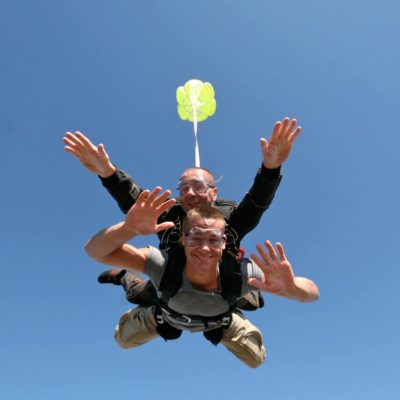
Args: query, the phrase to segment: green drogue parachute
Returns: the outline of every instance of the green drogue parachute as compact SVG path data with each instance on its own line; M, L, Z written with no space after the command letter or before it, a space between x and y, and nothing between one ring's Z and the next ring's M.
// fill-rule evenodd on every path
M193 122L195 138L195 166L200 168L200 159L197 135L197 123L203 121L214 114L216 110L216 105L214 89L210 83L201 81L196 79L193 79L186 82L184 86L179 86L176 92L176 96L178 104L178 113L181 119Z

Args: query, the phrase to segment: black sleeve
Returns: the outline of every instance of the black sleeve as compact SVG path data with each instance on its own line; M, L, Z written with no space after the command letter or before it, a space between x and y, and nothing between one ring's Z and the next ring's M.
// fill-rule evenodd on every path
M230 227L235 230L237 234L237 243L239 243L243 237L257 226L264 212L270 205L273 199L282 177L280 173L280 167L273 169L267 169L262 165L255 178L253 185L237 207L232 213L230 219Z
M133 205L134 205L142 190L127 173L117 168L115 173L109 177L105 178L99 177L103 185L113 198L117 201L118 205L122 212L126 214Z

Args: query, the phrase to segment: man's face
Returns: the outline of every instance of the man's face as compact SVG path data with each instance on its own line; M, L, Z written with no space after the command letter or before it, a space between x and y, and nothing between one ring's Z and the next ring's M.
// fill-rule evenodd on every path
M217 188L213 187L213 180L211 175L207 171L194 169L187 170L181 175L178 188L179 192L179 197L182 207L186 212L196 207L200 207L206 205L211 205L217 199Z
M214 269L222 257L222 253L225 248L225 226L224 221L218 220L211 218L194 218L189 224L186 232L184 232L182 240L184 245L185 253L188 263L195 267L198 273L202 272L207 273Z

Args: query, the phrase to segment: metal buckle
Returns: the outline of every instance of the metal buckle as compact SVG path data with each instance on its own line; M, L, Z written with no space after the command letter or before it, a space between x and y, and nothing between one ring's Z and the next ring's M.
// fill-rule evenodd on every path
M164 312L171 316L171 317L189 324L193 321L192 320L190 317L174 312L172 312L164 307L161 307L161 314L160 316L162 320L162 324L164 322L163 315L162 317L162 312ZM157 315L157 320L158 322L159 315Z
M157 324L161 324L160 325L164 323L164 319L162 314L163 313L159 314L156 316L156 320Z
M180 315L181 319L183 319L186 323L190 324L192 320L191 318L184 315Z
M160 306L160 308L157 307L155 316L156 322L158 325L162 325L164 322L163 314L163 310Z

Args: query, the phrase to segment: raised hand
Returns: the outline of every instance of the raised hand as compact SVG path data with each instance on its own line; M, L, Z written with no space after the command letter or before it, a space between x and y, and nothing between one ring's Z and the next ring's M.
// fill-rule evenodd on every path
M284 163L289 156L293 143L299 134L302 128L300 127L296 127L297 121L296 119L291 120L287 117L282 121L277 121L268 140L264 138L260 139L260 143L263 159L263 163L266 168L273 169L278 167Z
M162 187L156 187L153 191L145 190L141 193L136 202L127 213L125 220L125 227L135 235L146 235L156 233L160 231L174 227L174 222L165 222L158 225L158 220L159 216L170 208L176 201L175 199L167 199L171 194L171 190L166 190L161 195Z
M287 291L291 291L295 286L295 277L290 263L286 258L283 247L281 243L277 243L278 255L276 252L270 241L265 241L265 246L268 250L268 254L261 245L256 245L259 255L251 254L251 258L263 271L265 278L263 282L253 278L249 279L249 283L263 291L266 291L275 294L282 294Z
M115 172L116 168L112 164L107 153L106 152L103 144L95 145L84 135L80 132L77 131L73 133L67 131L63 140L65 144L64 150L77 157L84 167L88 170L104 178L111 176Z

